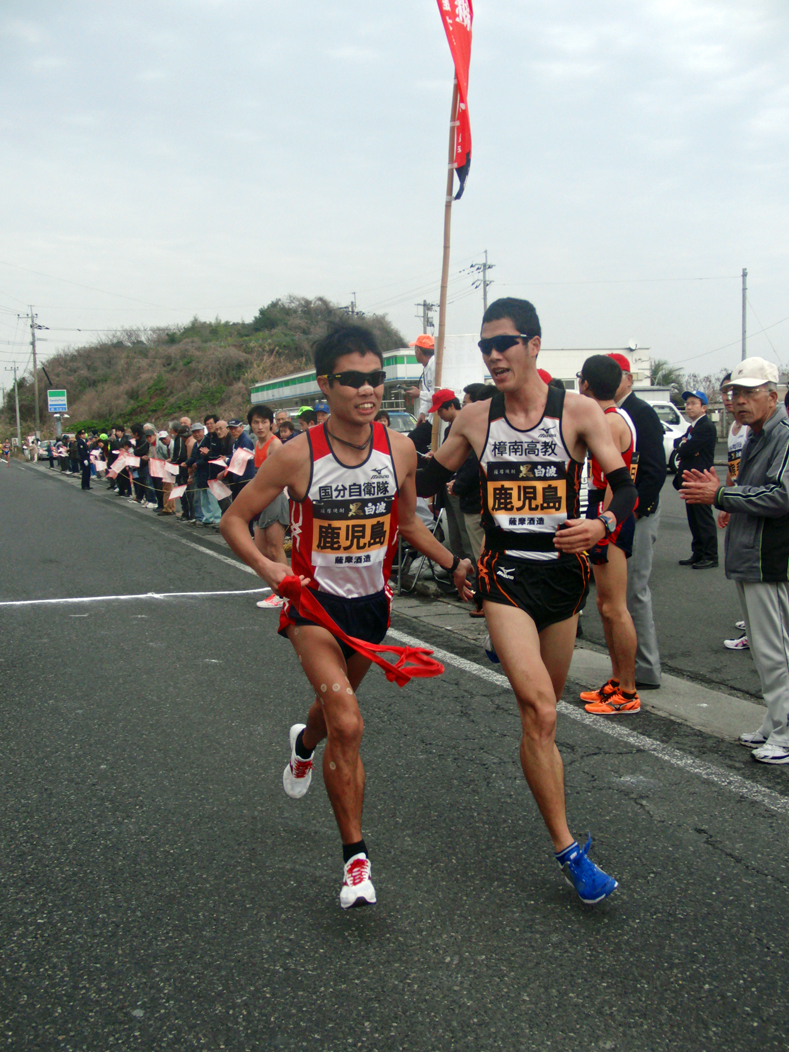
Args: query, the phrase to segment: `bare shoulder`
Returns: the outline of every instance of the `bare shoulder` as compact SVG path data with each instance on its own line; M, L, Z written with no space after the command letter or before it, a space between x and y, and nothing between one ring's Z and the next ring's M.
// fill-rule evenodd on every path
M487 431L490 409L490 399L470 403L462 408L453 425L453 432L464 436L475 448L483 442Z
M405 466L406 470L410 470L416 463L416 448L410 438L404 433L399 432L389 428L387 432L392 452L399 465Z
M265 463L273 459L273 454L276 454L276 464L282 469L296 470L310 462L310 450L306 431L285 443L277 440L279 444L272 449Z
M588 397L572 392L567 392L565 396L564 411L564 417L572 423L579 434L584 434L587 427L602 424L605 418L602 410L596 401Z

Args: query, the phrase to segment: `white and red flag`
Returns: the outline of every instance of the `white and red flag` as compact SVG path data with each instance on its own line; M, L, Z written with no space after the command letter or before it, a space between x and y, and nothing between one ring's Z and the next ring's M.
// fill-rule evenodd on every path
M469 170L471 157L471 137L467 98L472 35L473 9L471 0L437 0L438 5L454 62L458 94L457 112L453 116L455 127L454 165L459 181L459 185L455 200L462 196Z

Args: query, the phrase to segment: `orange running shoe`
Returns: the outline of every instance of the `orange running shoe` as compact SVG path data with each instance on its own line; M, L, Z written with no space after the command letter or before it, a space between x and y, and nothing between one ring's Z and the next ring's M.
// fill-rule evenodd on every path
M639 712L641 707L640 699L637 692L633 698L627 698L622 694L621 689L618 688L601 700L584 705L586 711L592 714L605 715L626 714Z
M584 691L580 695L580 699L585 702L601 702L618 690L618 684L614 685L613 679L610 679L597 690Z

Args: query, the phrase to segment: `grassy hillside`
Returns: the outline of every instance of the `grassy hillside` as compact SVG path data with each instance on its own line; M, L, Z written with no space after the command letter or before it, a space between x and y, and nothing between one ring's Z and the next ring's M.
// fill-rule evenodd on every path
M54 436L54 421L46 411L46 391L49 386L68 391L69 416L66 431L79 426L104 430L115 424L149 421L164 425L168 419L185 413L194 419L214 410L226 418L247 415L250 384L310 367L312 343L325 332L329 322L350 320L342 309L322 298L289 297L262 308L252 323L195 320L178 329L123 330L100 342L59 352L44 362L51 384L40 367L38 378L42 435ZM406 345L405 339L383 316L371 315L362 321L376 332L382 351ZM33 430L35 417L32 377L26 377L18 386L23 435ZM14 397L11 389L0 412L0 432L3 436L15 433Z

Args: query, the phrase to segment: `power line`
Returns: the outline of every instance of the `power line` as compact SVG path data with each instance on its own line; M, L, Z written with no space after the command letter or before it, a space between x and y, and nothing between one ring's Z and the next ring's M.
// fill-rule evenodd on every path
M728 349L731 347L741 345L741 338L727 344L703 353L671 364L679 365L683 365L687 363L717 352ZM788 316L768 326L767 326L755 333L749 334L753 336L759 335L789 320Z

